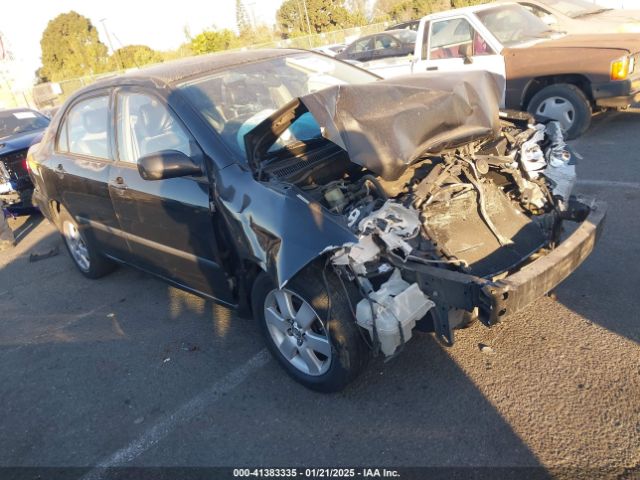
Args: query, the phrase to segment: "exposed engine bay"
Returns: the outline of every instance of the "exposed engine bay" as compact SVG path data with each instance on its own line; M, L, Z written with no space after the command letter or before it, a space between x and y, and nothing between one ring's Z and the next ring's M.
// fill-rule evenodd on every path
M359 283L364 293L375 298L374 306L389 304L384 308L377 308L374 317L384 316L386 310L397 310L388 323L395 324L397 318L403 326L404 342L411 334L411 328L435 304L414 286L408 298L401 298L413 285L402 281L397 265L410 270L411 263L423 263L487 278L496 278L553 249L559 238L562 220L568 204L575 179L575 156L566 148L558 122L531 125L527 117L517 113L514 119L505 113L501 117L502 128L500 137L483 139L434 155L427 155L414 163L396 181L387 181L364 168L350 162L344 151L329 144L269 165L263 172L265 179L292 182L312 201L320 203L333 214L341 216L360 239L358 243L346 245L334 252L331 262ZM374 321L366 298L358 308L358 322L371 331ZM383 342L383 353L391 356L398 345L388 347ZM404 310L391 300L400 297Z
M323 252L339 277L358 286L360 294L354 313L357 323L370 334L373 348L393 357L410 337L415 326L421 326L452 345L454 330L476 317L489 326L556 287L592 250L605 210L597 214L596 224L584 221L598 209L573 198L576 156L566 145L558 121L537 123L527 113L498 111L495 85L485 73L456 83L445 77L433 78L429 89L418 76L357 86L338 86L299 98L272 115L245 137L246 149L259 182L295 186L299 198L310 205L322 205L324 211L350 230L358 241L328 245ZM322 135L275 151L268 150L278 137L309 111L321 127ZM560 243L563 220L583 222L578 236Z

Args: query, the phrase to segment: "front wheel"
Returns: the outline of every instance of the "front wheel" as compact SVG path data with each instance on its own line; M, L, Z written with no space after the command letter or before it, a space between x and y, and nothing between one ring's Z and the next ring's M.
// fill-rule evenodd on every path
M60 212L59 221L59 226L67 249L78 270L85 276L92 279L97 279L109 273L115 268L115 264L100 254L99 252L88 239L82 229L69 213L64 209Z
M285 288L279 290L267 273L261 273L255 281L252 292L252 307L268 347L272 354L289 375L308 388L323 392L335 392L341 390L363 370L370 355L367 346L351 312L346 294L336 275L328 270L323 278L321 267L310 267L296 276Z
M565 132L566 139L573 139L578 137L586 131L590 125L592 114L591 104L581 89L572 84L556 84L544 88L534 95L527 108L528 112L537 117L543 117L558 121Z

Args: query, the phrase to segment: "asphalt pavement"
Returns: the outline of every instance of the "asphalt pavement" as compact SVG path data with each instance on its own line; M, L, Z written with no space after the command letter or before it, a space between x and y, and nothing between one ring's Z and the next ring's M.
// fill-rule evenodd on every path
M638 478L640 471L640 316L638 308L640 277L640 112L600 114L589 132L573 144L584 157L578 166L579 192L596 196L610 205L605 231L596 250L583 266L557 289L556 298L545 297L490 330L478 324L457 333L454 347L443 347L427 334L416 335L398 358L388 362L374 358L365 374L341 394L323 395L309 391L291 381L268 355L254 322L130 268L122 268L105 278L92 282L78 274L53 227L38 216L10 221L19 243L14 250L0 253L0 467L76 467L79 478L102 478L110 474L100 467L197 467L224 466L501 467L521 472L523 479L531 472L568 478Z

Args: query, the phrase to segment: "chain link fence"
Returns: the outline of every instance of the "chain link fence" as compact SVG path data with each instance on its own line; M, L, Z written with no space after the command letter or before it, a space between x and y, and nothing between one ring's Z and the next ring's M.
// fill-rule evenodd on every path
M348 44L360 37L382 31L391 24L385 22L323 33L279 40L247 46L229 51L237 51L262 48L293 48L310 49L333 44ZM32 93L33 101L39 109L53 108L59 106L72 94L76 91L99 80L116 76L124 72L120 71L96 75L90 75L54 83L45 83L34 86Z

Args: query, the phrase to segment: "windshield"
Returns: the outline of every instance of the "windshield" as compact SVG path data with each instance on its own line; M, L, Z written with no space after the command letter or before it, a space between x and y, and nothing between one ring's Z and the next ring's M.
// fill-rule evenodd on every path
M611 10L593 3L583 0L543 0L544 3L557 10L567 16L572 18L576 18L604 11Z
M0 111L0 138L25 133L31 131L43 129L47 127L49 123L48 119L38 113L31 110L12 110L10 111Z
M509 46L539 38L548 38L553 31L541 20L522 6L514 4L510 4L479 11L475 13L478 18L497 39L505 46Z
M365 83L377 80L377 76L339 61L310 52L288 55L259 62L235 66L232 70L225 71L184 84L180 88L191 102L205 117L230 149L245 158L244 136L268 116L295 98L333 85ZM313 139L321 135L320 128L310 114L305 114L290 126L271 149L278 149L292 143Z

